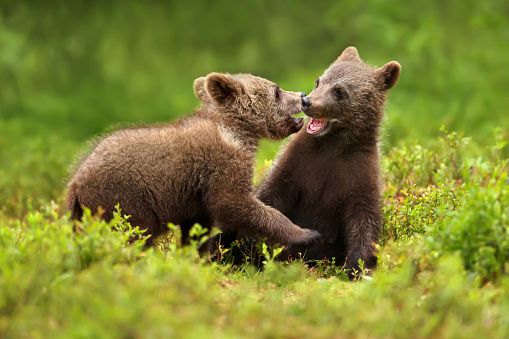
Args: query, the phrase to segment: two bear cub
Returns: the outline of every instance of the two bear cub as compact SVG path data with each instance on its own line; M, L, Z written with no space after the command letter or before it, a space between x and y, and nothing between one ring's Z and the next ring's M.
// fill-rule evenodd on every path
M83 205L95 212L102 206L104 219L111 219L115 204L119 203L123 213L131 216L131 223L147 230L154 238L167 230L167 223L179 224L185 239L191 226L197 223L208 229L215 226L228 233L227 239L243 237L266 238L269 243L285 245L289 257L303 255L307 260L336 259L337 264L345 262L351 279L359 268L358 261L362 259L368 269L376 266L375 246L378 242L382 224L379 133L387 91L397 83L401 65L393 61L378 69L363 63L354 47L348 47L316 82L316 87L307 97L302 93L284 91L270 81L249 75L232 75L213 73L195 81L194 91L203 104L193 115L169 124L120 130L104 138L82 162L68 185L67 203L74 219L81 219ZM260 138L282 139L298 132L281 153L255 194L252 189L255 149ZM310 117L305 128L301 128L304 121L291 117L301 111ZM324 236L320 246L315 246L320 237Z
M130 223L146 230L151 236L146 244L151 245L153 239L167 230L167 223L173 223L181 227L184 242L192 226L197 223L209 229L214 225L224 231L231 230L266 238L269 243L287 246L312 246L321 237L317 231L300 228L274 208L264 204L254 196L252 185L256 147L260 138L282 139L300 130L303 124L303 120L292 116L301 112L301 93L283 91L274 83L262 78L244 74L234 75L212 73L195 81L195 93L205 103L193 114L172 123L119 130L103 138L86 158L82 160L68 184L67 203L73 219L81 219L83 212L82 207L86 207L96 214L102 208L101 219L110 220L118 203L124 215L130 215Z

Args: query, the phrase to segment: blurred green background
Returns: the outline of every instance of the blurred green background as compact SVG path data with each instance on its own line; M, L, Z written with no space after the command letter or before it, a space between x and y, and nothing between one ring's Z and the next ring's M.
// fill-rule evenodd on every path
M383 140L385 149L414 142L430 146L435 142L441 125L473 137L471 152L483 152L484 146L493 143L493 128L501 126L506 135L509 118L509 2L498 0L473 1L467 0L407 2L378 0L364 1L202 1L0 1L0 208L16 213L27 199L37 202L62 197L67 170L88 138L129 123L149 123L173 120L199 105L192 91L193 80L212 71L250 73L268 78L288 90L311 92L314 81L347 46L356 46L365 61L379 66L396 59L403 67L398 85L391 91ZM262 143L259 159L270 158L278 148L277 144Z

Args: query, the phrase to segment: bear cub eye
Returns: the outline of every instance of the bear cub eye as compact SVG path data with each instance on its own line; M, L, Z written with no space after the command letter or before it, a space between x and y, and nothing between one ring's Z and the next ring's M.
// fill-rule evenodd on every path
M280 99L281 97L281 90L279 86L276 86L274 92L275 97L276 99Z
M315 89L319 86L320 78L318 78L315 80L316 86L315 84Z
M334 90L335 94L338 98L342 98L343 97L345 93L343 89L342 88L338 88Z

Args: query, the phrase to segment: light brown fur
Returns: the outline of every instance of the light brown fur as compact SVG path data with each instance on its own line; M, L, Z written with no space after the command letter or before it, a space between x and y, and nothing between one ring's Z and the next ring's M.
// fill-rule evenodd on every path
M278 243L288 246L314 243L319 237L318 232L299 228L277 210L262 203L251 193L255 151L259 138L283 139L301 128L302 124L291 117L300 111L300 93L281 91L273 82L250 75L232 75L212 73L205 78L196 79L194 86L196 95L207 101L191 116L168 124L119 130L104 138L81 164L68 184L67 202L73 219L81 219L82 206L91 209L95 214L100 206L105 212L101 217L107 220L111 218L116 204L120 204L123 214L130 215L130 224L140 226L154 237L166 231L168 222L180 225L185 239L191 226L197 223L208 229L214 224L224 230L234 230L266 237L270 243Z

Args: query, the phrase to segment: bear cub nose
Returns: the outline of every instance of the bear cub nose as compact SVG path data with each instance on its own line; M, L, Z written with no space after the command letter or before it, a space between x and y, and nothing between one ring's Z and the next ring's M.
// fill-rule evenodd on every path
M302 102L301 104L303 109L306 109L310 107L311 105L310 101L307 97L306 95L305 97L305 93L302 93Z

